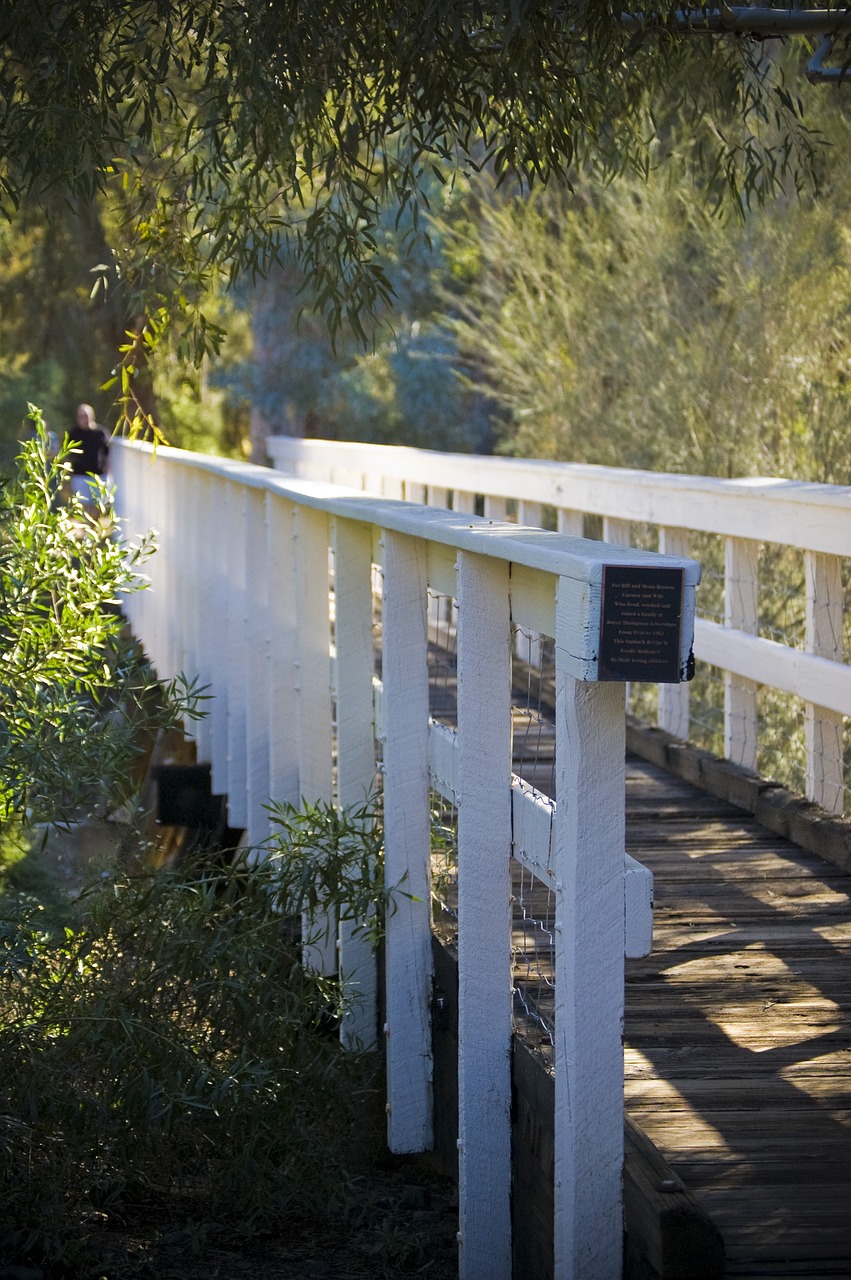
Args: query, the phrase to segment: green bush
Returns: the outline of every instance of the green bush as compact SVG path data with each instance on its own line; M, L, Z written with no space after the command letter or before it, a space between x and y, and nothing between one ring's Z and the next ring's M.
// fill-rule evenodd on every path
M40 412L30 405L34 431L23 445L14 479L0 488L0 825L25 816L30 821L63 822L124 802L133 791L140 754L151 733L197 715L198 690L181 677L163 687L157 680L138 644L127 634L120 607L123 596L146 586L142 568L155 547L150 535L133 544L125 540L104 488L94 510L62 492L70 466L64 456L54 457Z
M271 854L251 867L243 860L233 866L104 880L77 900L72 926L54 927L44 907L17 898L0 904L0 1258L38 1260L82 1276L96 1254L98 1231L153 1203L161 1226L190 1224L249 1234L279 1227L285 1215L323 1211L343 1183L348 1160L379 1127L370 1121L374 1059L340 1051L333 1030L341 1008L338 984L305 969L282 887L284 857Z

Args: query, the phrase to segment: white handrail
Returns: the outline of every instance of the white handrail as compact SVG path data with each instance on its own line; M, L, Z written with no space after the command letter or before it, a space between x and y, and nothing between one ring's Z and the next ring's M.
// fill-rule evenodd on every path
M801 700L804 729L804 786L807 797L832 813L841 814L845 805L844 718L851 714L851 673L843 654L844 589L851 555L851 488L771 478L724 479L532 460L448 454L404 447L272 437L266 445L274 466L286 474L322 478L396 496L424 495L429 504L469 512L479 498L485 513L501 510L513 499L520 523L536 523L545 504L555 509L559 530L581 531L584 514L604 518L604 538L628 543L631 521L657 528L660 549L687 556L690 535L717 535L725 543L724 619L697 618L695 659L721 672L724 684L723 751L734 762L756 770L761 726L758 695L761 687ZM771 584L760 580L760 548L768 544L804 553L800 576L805 588L798 613L807 622L798 648L758 634L758 595ZM658 718L660 726L682 739L689 736L689 689L684 685L660 688Z

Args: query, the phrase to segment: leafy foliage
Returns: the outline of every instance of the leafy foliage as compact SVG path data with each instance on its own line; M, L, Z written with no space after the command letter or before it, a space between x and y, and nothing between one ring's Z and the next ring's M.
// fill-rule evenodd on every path
M274 802L268 808L274 830L262 852L276 864L276 892L289 911L306 920L305 935L307 943L326 943L338 920L352 923L354 932L364 932L376 947L383 934L385 917L393 910L395 896L404 890L399 886L387 886L384 879L383 830L374 802L368 799L362 806L340 810L326 802L294 804Z
M161 688L136 643L126 634L119 606L121 595L144 586L140 571L154 544L150 536L135 544L122 541L105 486L95 509L87 509L72 495L60 501L60 491L70 469L61 454L53 459L40 411L33 409L35 436L23 445L18 477L0 491L0 824L17 814L36 820L64 821L100 806L122 803L133 786L133 768L147 734L197 713L198 691L182 677Z
M271 272L263 283L244 295L251 308L254 343L253 359L220 376L227 387L249 399L264 426L274 432L458 450L484 451L490 444L489 404L479 388L466 388L454 374L455 343L439 315L441 288L451 269L443 249L443 234L430 222L429 245L411 243L412 221L385 213L380 224L377 251L393 287L395 303L392 318L386 310L372 320L363 317L369 345L366 350L352 337L333 345L325 327L314 317L299 316L305 279L294 260ZM450 218L461 202L458 187L452 199L432 180L429 199Z
M254 866L182 867L179 873L113 877L78 899L70 926L58 930L43 909L26 901L0 901L0 1203L0 1257L62 1265L62 1274L89 1275L97 1254L99 1229L139 1213L156 1213L162 1227L187 1224L203 1234L253 1234L281 1226L288 1216L320 1213L345 1189L346 1163L363 1148L375 1063L351 1053L342 1054L329 1031L339 1010L339 987L304 968L287 920L294 905L282 895L281 860L271 856Z
M851 481L842 423L848 423L850 349L847 337L851 271L851 246L845 228L851 193L842 165L835 166L826 195L818 201L776 199L734 221L714 219L694 193L658 174L643 182L625 177L605 188L580 183L573 193L545 192L535 198L500 201L485 186L466 223L451 228L459 258L470 266L468 293L448 298L453 331L469 377L484 385L505 414L500 449L510 454L715 475L770 474L838 483Z
M318 306L336 334L346 325L364 339L363 317L387 303L393 286L376 256L376 232L385 204L410 212L416 238L427 181L485 167L528 187L552 177L565 180L575 163L592 164L609 174L648 164L648 137L667 131L667 121L648 117L647 87L669 86L671 111L684 109L688 162L747 201L807 163L813 145L777 65L745 41L724 38L692 45L671 37L664 9L660 31L626 29L619 6L595 0L580 12L547 0L467 5L454 0L399 5L341 0L320 7L251 0L73 0L45 5L24 0L2 8L0 76L0 206L9 213L27 196L43 201L54 191L88 201L107 191L121 228L110 272L126 292L126 314L135 317L118 373L131 397L135 373L170 325L196 358L216 347L221 333L203 310L203 289L212 272L262 274L288 246L296 248Z

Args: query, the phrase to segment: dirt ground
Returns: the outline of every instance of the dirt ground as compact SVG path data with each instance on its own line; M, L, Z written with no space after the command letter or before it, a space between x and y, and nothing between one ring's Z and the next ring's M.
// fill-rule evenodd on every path
M457 1201L453 1185L418 1158L388 1160L385 1167L362 1171L358 1179L363 1198L337 1215L285 1224L278 1236L243 1241L218 1239L214 1227L163 1233L152 1223L116 1230L109 1225L93 1238L98 1257L92 1280L369 1280L421 1276L434 1280L457 1280ZM41 1280L38 1271L22 1275L19 1280ZM7 1279L0 1265L0 1280Z

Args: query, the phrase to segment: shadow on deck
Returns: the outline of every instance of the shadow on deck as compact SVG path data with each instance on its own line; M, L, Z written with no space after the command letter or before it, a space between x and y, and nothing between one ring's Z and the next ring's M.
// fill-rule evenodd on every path
M851 1277L851 972L851 874L769 830L741 809L631 754L627 769L627 849L653 871L655 879L654 947L649 958L627 961L625 1052L627 1114L640 1125L722 1233L729 1277Z

